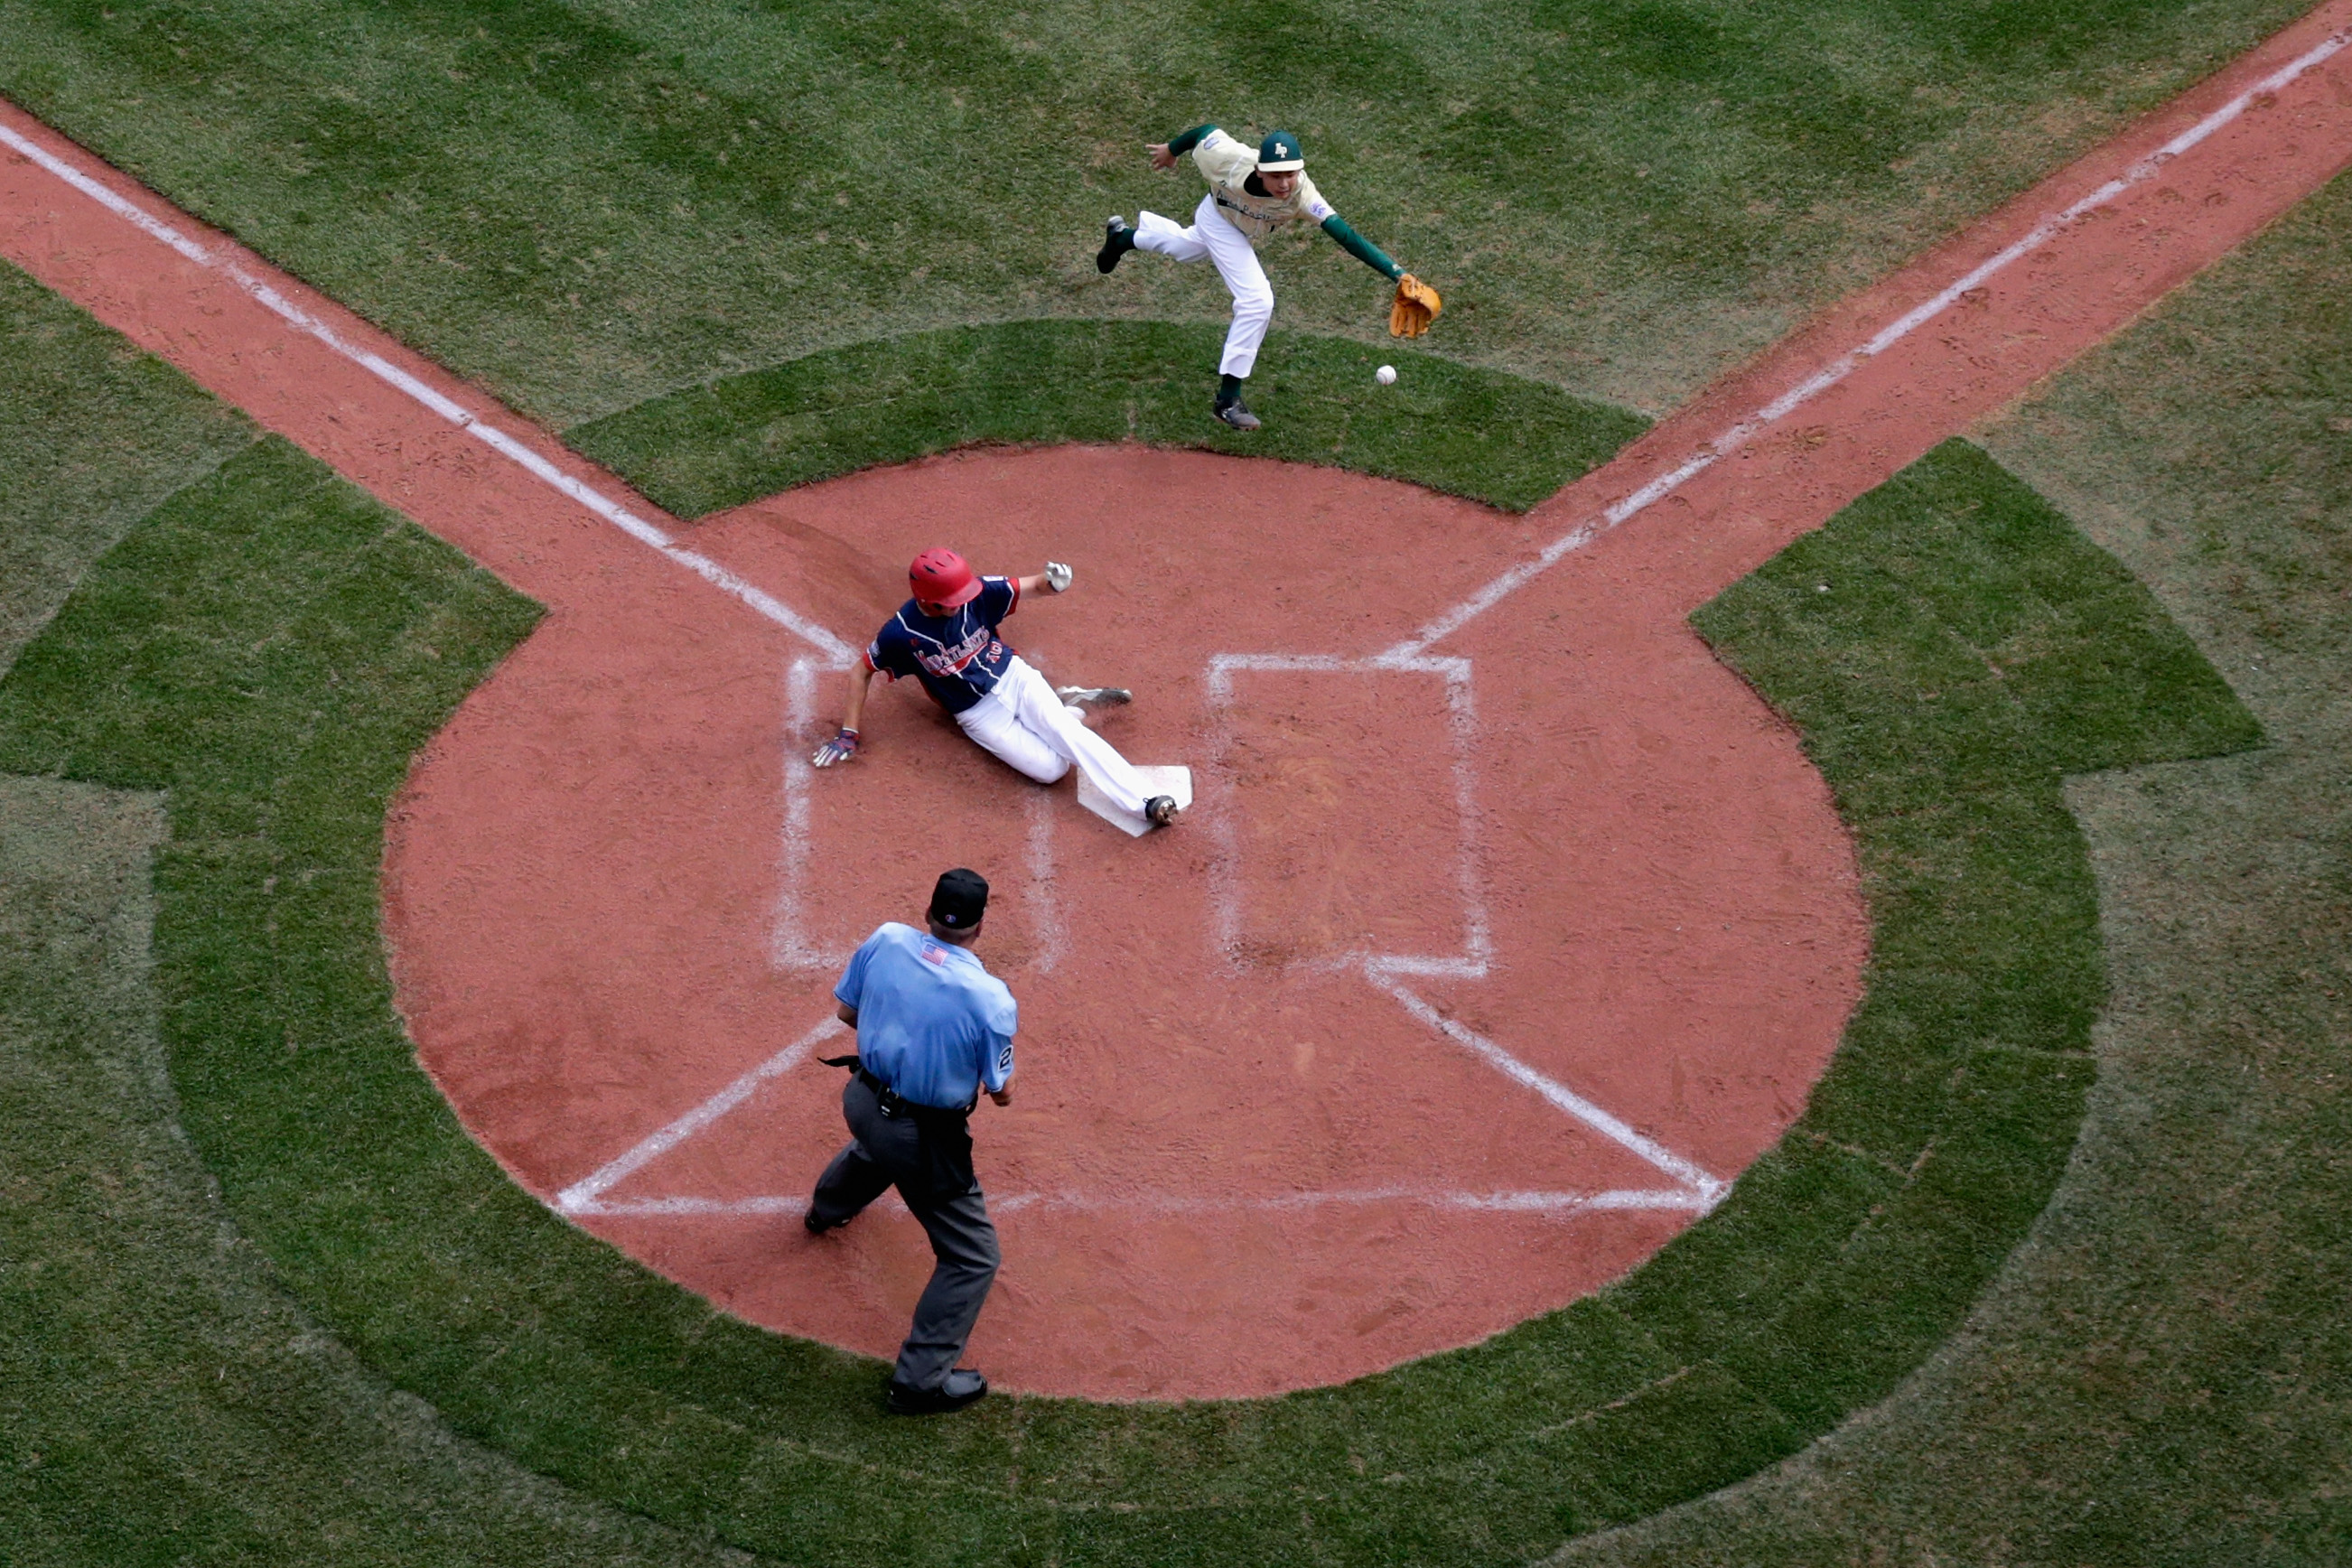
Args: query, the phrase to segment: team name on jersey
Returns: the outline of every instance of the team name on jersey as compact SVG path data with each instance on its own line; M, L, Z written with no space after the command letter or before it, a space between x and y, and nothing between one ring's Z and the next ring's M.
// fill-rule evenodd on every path
M913 656L921 667L933 675L944 678L959 675L984 650L995 640L995 634L987 626L979 626L954 644L938 643L935 651L928 651L919 647L913 650Z

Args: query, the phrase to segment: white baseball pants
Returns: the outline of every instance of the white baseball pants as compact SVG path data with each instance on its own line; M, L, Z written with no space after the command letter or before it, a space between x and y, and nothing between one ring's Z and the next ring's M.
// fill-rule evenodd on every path
M1276 300L1255 250L1248 239L1221 216L1213 195L1203 195L1190 227L1180 227L1167 217L1147 211L1139 212L1135 238L1136 247L1182 261L1212 260L1234 300L1233 317L1220 364L1220 374L1248 377L1270 324Z
M1064 705L1042 675L1015 655L996 687L973 706L953 716L969 738L1024 774L1043 784L1059 781L1075 763L1106 797L1126 811L1141 817L1148 799L1142 779L1113 746L1085 725L1080 710Z

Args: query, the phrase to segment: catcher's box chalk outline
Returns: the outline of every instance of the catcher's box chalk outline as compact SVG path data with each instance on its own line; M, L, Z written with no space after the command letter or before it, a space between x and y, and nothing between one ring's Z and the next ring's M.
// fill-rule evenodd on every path
M1107 1200L1070 1191L1006 1194L989 1200L1002 1215L1030 1209L1117 1210L1159 1215L1288 1210L1402 1201L1448 1210L1524 1213L1559 1218L1609 1212L1673 1210L1705 1212L1717 1202L1726 1185L1661 1149L1656 1151L1699 1179L1671 1189L1622 1189L1590 1192L1499 1191L1484 1193L1404 1186L1283 1194L1254 1198L1201 1198L1172 1194ZM683 1196L614 1199L604 1195L637 1172L701 1134L754 1097L765 1085L807 1061L817 1045L847 1030L837 1019L827 1019L596 1171L556 1194L552 1207L571 1216L702 1217L714 1216L761 1217L800 1213L807 1205L804 1194L760 1195L731 1199ZM1580 1100L1586 1110L1641 1142L1646 1139ZM1521 1066L1528 1079L1546 1081Z

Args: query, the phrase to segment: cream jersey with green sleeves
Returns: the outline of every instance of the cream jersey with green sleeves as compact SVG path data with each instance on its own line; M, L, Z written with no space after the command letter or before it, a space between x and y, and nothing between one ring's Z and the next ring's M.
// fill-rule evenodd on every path
M1255 245L1282 226L1303 220L1318 226L1338 215L1302 170L1291 195L1280 200L1250 192L1245 185L1258 167L1258 150L1220 130L1210 130L1191 153L1194 163L1207 180L1219 214Z

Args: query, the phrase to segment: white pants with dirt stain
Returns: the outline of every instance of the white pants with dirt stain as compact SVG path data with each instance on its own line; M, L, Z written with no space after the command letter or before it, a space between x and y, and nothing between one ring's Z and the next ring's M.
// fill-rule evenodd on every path
M1180 227L1173 221L1150 211L1139 212L1135 238L1136 247L1181 261L1212 260L1234 300L1233 317L1220 364L1220 373L1247 378L1270 325L1276 300L1255 248L1247 238L1221 216L1213 195L1203 195L1191 226Z
M953 717L968 737L1014 769L1040 784L1055 784L1076 764L1097 790L1126 813L1142 817L1148 798L1143 779L1112 745L1085 725L1080 709L1065 706L1042 675L1015 655L996 687L974 705Z

